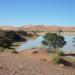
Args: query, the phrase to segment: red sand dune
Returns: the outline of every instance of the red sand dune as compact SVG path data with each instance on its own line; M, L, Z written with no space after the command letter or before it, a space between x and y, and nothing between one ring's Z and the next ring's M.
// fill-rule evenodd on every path
M54 26L44 25L26 25L19 27L7 26L1 26L0 29L5 30L29 30L36 31L34 30L45 31L56 31L60 30L67 31L75 31L75 26L73 27L68 27L60 26L56 26L52 25Z
M75 31L75 27L69 27L57 26L51 26L39 25L33 26L35 25L29 25L27 26L28 25L20 27L20 29L25 30L34 30L47 31L56 31L60 30L67 31Z

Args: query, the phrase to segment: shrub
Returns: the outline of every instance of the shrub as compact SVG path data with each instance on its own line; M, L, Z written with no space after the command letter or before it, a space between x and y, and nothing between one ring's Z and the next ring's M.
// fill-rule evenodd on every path
M17 34L21 36L28 36L27 32L22 30L18 30L20 31L16 31Z
M65 55L64 54L64 52L62 51L58 51L57 54L61 56Z
M61 60L60 54L59 56L57 53L50 53L50 57L52 62L55 64L60 64Z

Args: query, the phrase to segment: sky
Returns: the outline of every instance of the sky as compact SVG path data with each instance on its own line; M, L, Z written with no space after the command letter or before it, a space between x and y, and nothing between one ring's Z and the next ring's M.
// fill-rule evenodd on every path
M75 0L0 0L0 26L6 25L21 26L30 24L39 25L37 24L42 25L53 25L68 26L75 26Z

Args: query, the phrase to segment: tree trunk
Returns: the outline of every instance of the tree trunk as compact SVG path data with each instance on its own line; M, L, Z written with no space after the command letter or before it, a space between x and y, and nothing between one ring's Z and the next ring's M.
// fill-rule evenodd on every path
M51 52L52 51L52 47L51 40L48 44L48 52Z

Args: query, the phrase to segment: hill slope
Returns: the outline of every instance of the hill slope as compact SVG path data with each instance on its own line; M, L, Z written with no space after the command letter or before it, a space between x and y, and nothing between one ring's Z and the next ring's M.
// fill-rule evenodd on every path
M67 31L75 31L75 26L73 27L68 27L58 26L54 26L42 25L26 25L19 27L7 26L1 26L0 29L5 30L27 30L31 31L29 30L33 31L37 30L42 31L56 31L60 30Z
M27 26L28 25L20 27L21 30L30 30L35 31L33 30L46 31L56 31L60 30L67 31L75 31L75 27L68 27L56 26L49 26L39 25L33 26L35 25L29 25Z

